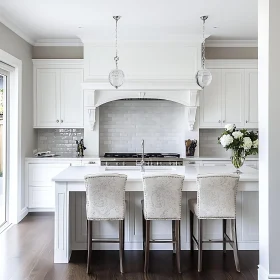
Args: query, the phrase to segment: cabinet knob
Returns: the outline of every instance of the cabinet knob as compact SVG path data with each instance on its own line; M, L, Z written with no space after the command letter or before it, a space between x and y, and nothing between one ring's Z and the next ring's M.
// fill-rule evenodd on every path
M63 123L63 120L61 120L61 123Z
M59 123L59 120L56 120L57 123Z
M246 123L248 123L248 120L246 120Z
M219 120L218 123L221 123L221 120Z
M223 120L223 123L225 123L225 120Z

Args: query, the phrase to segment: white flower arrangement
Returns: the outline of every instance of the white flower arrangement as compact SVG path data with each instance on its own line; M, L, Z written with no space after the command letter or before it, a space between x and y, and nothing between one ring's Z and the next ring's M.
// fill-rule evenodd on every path
M237 130L235 125L233 124L227 124L224 131L220 137L218 138L218 142L227 150L232 149L235 154L240 156L242 155L245 157L249 155L254 155L258 154L258 132L250 131L246 129Z

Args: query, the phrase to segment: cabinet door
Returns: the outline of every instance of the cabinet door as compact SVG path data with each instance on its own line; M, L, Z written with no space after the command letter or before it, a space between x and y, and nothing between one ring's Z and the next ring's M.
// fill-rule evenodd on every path
M83 69L61 69L61 115L60 122L62 127L69 127L73 128L78 127L83 127L83 93L81 85L83 81Z
M247 69L249 70L245 70L245 127L248 128L257 128L258 126L258 70L256 69Z
M244 127L244 70L236 69L223 69L222 72L222 87L223 121L223 125L230 123L234 124L238 127Z
M222 99L221 95L222 91L222 69L209 69L212 74L212 81L210 85L204 88L204 89L200 94L200 127L209 127L213 128L222 126Z
M36 79L35 84L36 82L35 97L35 127L56 127L60 126L59 120L60 120L60 69L37 69L36 74Z
M46 187L29 187L29 201L28 205L32 210L33 212L37 208L41 210L46 209L46 208L53 211L55 204L55 195L54 188Z

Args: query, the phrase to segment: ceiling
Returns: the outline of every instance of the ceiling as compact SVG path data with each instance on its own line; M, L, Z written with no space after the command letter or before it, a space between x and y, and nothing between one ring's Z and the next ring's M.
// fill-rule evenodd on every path
M210 40L257 40L257 0L146 0L50 0L46 1L30 0L0 0L0 21L28 41L33 44L43 39L76 39L82 37L89 37L93 40L105 40L114 38L114 24L113 15L123 16L119 22L119 38L126 40L138 40L155 39L159 37L168 38L185 36L187 34L201 34L202 26L200 16L209 15L206 25L206 33L210 35Z

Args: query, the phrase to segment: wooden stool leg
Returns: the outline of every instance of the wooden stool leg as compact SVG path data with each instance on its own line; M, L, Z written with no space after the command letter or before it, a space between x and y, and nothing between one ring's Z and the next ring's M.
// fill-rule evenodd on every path
M227 221L226 219L223 219L223 252L225 255L226 251L226 236L225 238L226 233Z
M193 239L194 229L194 215L192 211L190 211L190 249L192 253L194 249Z
M235 262L236 269L239 273L240 271L240 267L238 253L237 235L236 230L236 219L232 219L231 222L232 233L233 247L234 258Z
M201 219L198 219L198 272L201 272L202 270L202 239L203 233L202 235L203 231L203 224Z
M146 234L145 251L145 260L144 269L144 273L147 273L149 268L149 257L150 241L150 222L151 222L150 220L146 220Z
M175 223L176 223L175 220L172 220L172 240L173 244L172 242L173 248L173 254L177 253L176 252L176 244L173 242L176 242Z
M124 273L123 264L124 248L124 220L120 220L119 223L119 249L120 265L120 272L123 273Z
M180 220L176 220L175 223L175 230L176 234L175 232L176 240L176 253L177 267L178 273L181 273L181 263L180 259L181 245L180 227Z
M145 247L146 235L146 223L144 215L144 213L142 213L142 223L143 237L143 251L145 251Z
M92 221L88 220L87 221L87 248L88 252L87 261L87 273L90 274L90 269L92 253Z

